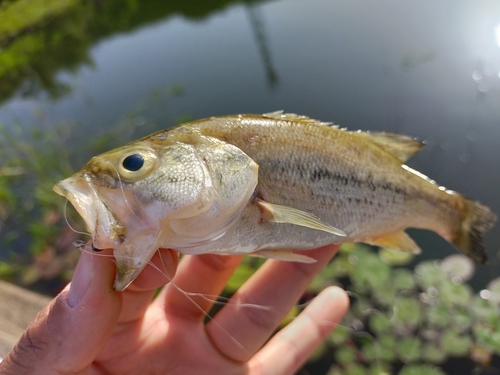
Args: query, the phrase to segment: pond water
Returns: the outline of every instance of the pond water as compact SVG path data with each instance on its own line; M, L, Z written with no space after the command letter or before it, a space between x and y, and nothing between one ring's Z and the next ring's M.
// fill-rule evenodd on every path
M412 1L390 0L376 1L292 0L247 2L235 1L190 2L189 6L179 2L145 1L69 2L66 12L25 33L5 39L0 59L0 119L8 128L16 124L26 128L36 126L46 130L68 122L74 124L67 146L84 143L106 132L126 117L135 116L136 121L151 125L137 128L133 136L171 126L181 119L240 113L263 113L282 109L326 121L332 121L350 129L379 130L407 134L427 141L427 147L409 161L409 165L448 187L489 205L495 212L500 213L500 151L500 1ZM478 288L500 273L500 232L497 227L484 239L491 258L490 265L482 267L474 284ZM455 250L435 234L411 231L424 251L422 258L441 258ZM16 43L37 35L37 29L43 34L41 48L35 41L29 42L23 61L7 59L7 54L15 55ZM93 155L81 155L81 163Z

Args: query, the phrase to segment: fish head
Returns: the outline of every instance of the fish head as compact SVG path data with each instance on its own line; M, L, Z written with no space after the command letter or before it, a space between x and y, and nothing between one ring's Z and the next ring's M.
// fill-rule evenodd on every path
M123 291L141 272L159 247L169 247L169 238L189 237L192 232L199 241L199 232L207 231L203 241L209 241L232 225L245 206L257 183L257 168L254 162L233 169L240 177L234 178L231 186L221 186L220 181L228 179L228 174L223 171L214 171L212 167L221 167L210 163L210 155L225 155L224 150L219 147L214 151L214 142L191 144L180 142L161 142L145 139L94 157L84 168L74 175L56 184L54 190L69 200L84 220L91 234L94 247L101 249L113 247L117 268L114 290ZM235 191L234 186L241 186L240 190Z

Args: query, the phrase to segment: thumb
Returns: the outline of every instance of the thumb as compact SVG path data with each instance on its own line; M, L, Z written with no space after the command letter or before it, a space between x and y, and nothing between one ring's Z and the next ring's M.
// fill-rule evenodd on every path
M0 365L0 374L46 374L50 373L67 374L86 374L91 364L112 335L120 313L122 302L120 294L115 292L112 286L116 269L111 257L104 253L96 254L88 253L84 251L79 260L72 282L47 306L41 311L30 325L19 341Z

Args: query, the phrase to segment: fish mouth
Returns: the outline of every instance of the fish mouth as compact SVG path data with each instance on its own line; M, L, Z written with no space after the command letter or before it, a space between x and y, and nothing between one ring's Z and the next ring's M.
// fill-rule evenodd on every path
M153 229L147 225L143 226L135 222L123 224L117 221L110 209L105 205L97 190L91 183L90 178L83 173L73 176L61 181L54 186L53 191L67 198L84 220L92 236L92 245L98 249L112 248L116 263L117 271L114 285L114 289L118 292L125 290L142 271L156 251L160 243L158 238L161 233L160 228ZM101 191L105 199L106 193Z
M97 215L94 202L95 202L96 193L94 192L89 183L83 176L74 176L58 182L53 188L56 193L66 198L73 206L84 220L88 229L94 237L96 230L96 219ZM102 248L94 243L95 247Z

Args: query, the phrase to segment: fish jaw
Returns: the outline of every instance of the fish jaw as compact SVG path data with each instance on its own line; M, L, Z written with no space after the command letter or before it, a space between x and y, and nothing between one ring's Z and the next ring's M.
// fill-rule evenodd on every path
M53 188L55 192L67 198L84 220L92 236L92 240L93 246L99 249L114 248L120 244L125 231L124 227L118 223L114 216L102 201L93 187L89 178L84 174L75 174L75 175L59 182Z
M129 237L121 244L114 249L114 254L117 271L114 285L114 289L118 292L125 290L135 279L139 275L149 262L159 247L163 239L163 232L160 226L153 228L149 227L138 232Z

